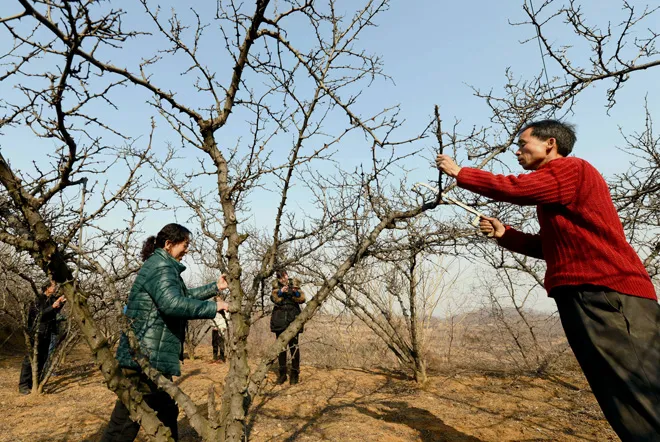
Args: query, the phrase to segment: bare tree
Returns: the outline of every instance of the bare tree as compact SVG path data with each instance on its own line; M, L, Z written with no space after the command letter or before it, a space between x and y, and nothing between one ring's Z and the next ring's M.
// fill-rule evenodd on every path
M375 81L386 80L379 57L359 48L359 36L374 26L377 16L388 8L388 1L364 0L347 11L334 2L257 0L249 5L219 0L213 9L201 6L167 15L149 0L139 0L139 9L117 10L108 2L84 1L17 0L16 14L0 19L5 35L13 41L0 81L14 86L18 94L2 99L2 131L28 126L35 136L56 141L48 164L37 164L25 172L0 154L0 178L10 214L0 240L30 254L41 269L63 285L73 315L106 380L150 436L167 440L169 433L121 373L78 278L81 264L100 275L110 299L119 304L118 281L125 281L134 270L126 252L116 255L126 263L118 270L106 249L120 251L132 243L145 210L162 206L146 186L143 166L149 163L160 185L173 192L202 232L207 264L226 273L230 290L229 369L218 414L211 394L209 398L209 418L202 416L188 396L140 358L141 369L180 404L204 440L243 440L246 416L273 360L357 264L370 255L381 234L443 203L438 199L415 204L413 197L397 198L401 190L388 186L397 166L415 153L407 144L425 136L429 127L420 127L415 138L398 139L398 109L359 109L361 91ZM483 166L510 146L523 123L569 102L587 86L599 80L614 79L656 65L633 60L601 71L565 69L570 82L556 86L512 81L504 100L484 94L492 108L497 131L473 130L466 136L447 134L454 147L466 148ZM247 341L254 312L276 265L293 265L304 260L325 269L320 287L300 315L267 351L265 359L252 370L248 364ZM118 121L97 109L123 109L133 103L118 92L123 88L148 101L153 117L149 141L129 136ZM265 200L257 195L264 190L275 206L267 232L249 221L264 214L254 209ZM362 149L369 159L356 167L341 163L341 151ZM164 136L171 141L166 152L152 152L152 142L162 121ZM116 228L107 217L127 216L129 229ZM649 38L643 58L654 57L653 38ZM92 239L83 239L83 231L96 232ZM127 13L143 20L124 21ZM311 201L308 207L295 204L302 199ZM543 27L533 12L530 21ZM166 74L173 71L178 75L175 82ZM246 249L256 244L259 255ZM232 137L230 128L245 135ZM40 56L46 63L30 64Z
M432 316L441 298L451 284L451 278L444 278L447 273L441 261L443 247L450 250L459 241L475 234L474 229L453 228L435 223L422 217L404 223L400 229L390 230L371 250L367 259L353 269L340 285L334 297L352 312L384 342L403 366L413 374L415 380L421 384L426 383L426 347L427 333Z
M195 360L196 356L196 349L208 333L211 327L208 320L196 320L192 321L189 321L186 332L185 343L185 348L187 351L188 356L191 360Z
M488 140L489 130L482 130L482 142L473 141L463 146L471 159L478 159L481 167L510 147L520 129L526 122L545 117L560 117L571 112L577 96L582 92L601 83L613 82L606 92L606 107L610 108L616 104L616 96L635 72L651 69L660 66L660 53L656 45L658 34L651 23L657 15L657 7L637 6L623 0L621 17L611 18L604 24L594 23L577 0L570 0L567 5L559 5L555 0L548 0L535 9L531 1L524 1L523 8L528 17L527 21L514 23L513 26L530 26L534 30L525 44L540 44L543 60L543 68L538 76L531 79L517 78L512 69L507 69L503 96L497 95L491 91L485 92L475 88L475 95L484 99L492 112L491 122L495 125L497 138ZM559 36L549 34L559 30ZM578 40L568 42L569 38Z
M74 315L108 383L152 436L168 438L168 433L119 372L105 337L99 332L92 310L69 265L84 263L106 279L111 279L111 262L94 259L101 235L88 251L77 235L124 201L124 210L142 210L148 205L137 172L147 161L194 215L204 236L216 245L216 267L226 272L231 294L230 366L217 425L197 413L189 399L176 387L143 362L143 371L177 399L189 416L191 423L205 439L235 440L244 438L244 422L251 400L280 349L313 314L348 270L359 261L381 232L396 219L412 217L437 205L433 203L403 211L385 211L348 221L331 199L338 193L344 204L364 206L366 194L361 189L379 179L399 158L392 152L401 141L389 141L398 125L395 109L361 115L352 110L359 95L355 85L383 76L379 58L353 48L359 34L373 25L373 18L387 7L387 2L366 1L351 17L336 12L334 2L324 6L288 1L286 11L273 8L267 17L268 1L257 1L252 11L232 3L219 3L212 21L219 25L233 67L224 83L202 62L198 44L207 27L195 10L190 12L197 21L190 35L175 12L167 20L146 1L141 4L154 30L170 47L156 56L145 55L141 64L124 70L106 61L109 52L145 35L142 31L123 31L122 13L95 2L34 2L19 0L25 12L1 20L16 43L10 55L16 57L4 80L23 77L24 51L50 58L58 69L36 76L53 82L39 88L25 88L26 105L8 105L10 112L3 120L5 127L32 119L38 106L44 102L56 117L39 116L34 121L41 134L62 142L47 180L24 179L4 158L0 158L0 179L26 233L4 233L1 240L30 252L39 266L63 284ZM331 243L338 222L334 215L357 226L360 230L341 262L294 324L282 336L250 377L246 344L252 312L264 280L272 275L278 250L289 244L298 260ZM177 148L160 160L150 156L149 147L140 149L109 122L82 109L95 100L113 106L115 88L129 85L154 96L150 103L179 136L184 149L197 149L202 155L199 169L185 176L174 172L169 165L176 160ZM72 193L93 171L94 158L114 150L128 177L114 192L95 201L97 208L68 212L68 221L58 217L65 234L61 235L43 212L53 197ZM270 184L279 186L279 205L270 240L250 282L244 282L239 248L249 236L238 229L251 191ZM374 169L354 182L338 182L325 189L318 185L336 180L333 176L319 177L309 163L327 160L343 139L354 133L367 137L365 148L372 153ZM182 55L191 63L182 73L191 77L197 92L210 98L209 105L186 106L185 99L157 85L159 79L151 76L163 58ZM286 205L290 190L300 175L309 177L310 189L324 210L316 219L296 220ZM251 117L251 142L233 147L220 146L214 136L241 107ZM286 26L296 14L317 38L315 47L298 49L287 39ZM323 125L328 113L339 111L349 121L334 133L324 133ZM126 140L127 148L109 148L100 138L78 128L93 125L107 137ZM289 154L276 156L267 143L280 133L289 138ZM199 193L194 182L208 176L216 180L217 192ZM265 90L243 86L250 77L266 79ZM118 244L121 231L107 230L101 236ZM310 78L309 89L298 91L294 84ZM22 24L26 16L39 32L34 34ZM71 136L71 130L82 130L82 139ZM77 194L84 201L85 187Z
M52 338L50 334L46 337L39 335L45 332L38 327L42 319L40 309L36 308L37 297L42 295L41 288L45 281L42 271L29 263L29 258L26 254L17 252L13 247L2 245L0 249L0 284L2 288L2 298L0 302L0 317L2 321L12 326L13 330L19 332L22 336L32 373L32 392L38 394L43 393L52 373L56 370L62 359L77 341L79 336L74 324L68 319L58 322L64 322L65 329L52 352L47 355L38 353L44 349L37 344L45 338L49 343ZM46 361L45 365L39 369L39 359ZM54 324L50 323L47 332L50 333L53 328ZM55 296L50 302L55 301Z
M623 135L626 143L623 150L630 154L632 161L628 171L617 175L610 181L613 198L622 219L623 225L633 246L640 255L648 272L657 287L660 274L660 236L658 232L660 220L660 137L653 132L653 125L652 118L647 107L644 131Z
M0 240L22 252L28 253L43 272L59 283L68 300L72 315L112 388L128 395L138 395L137 388L118 375L113 353L103 335L99 333L85 294L70 267L80 265L83 251L110 247L124 233L124 228L107 228L100 221L115 209L126 208L128 212L155 205L136 196L142 185L136 173L145 160L147 149L136 152L126 138L86 111L94 103L104 101L106 94L123 82L95 83L83 60L75 55L85 39L96 32L101 34L116 17L112 14L99 22L84 24L90 33L75 27L76 14L69 3L60 4L40 3L48 17L55 18L72 38L58 44L57 36L49 37L37 34L48 28L35 21L26 27L21 20L29 15L34 5L23 1L24 12L1 19L4 33L14 44L4 56L7 62L3 67L2 82L13 86L14 94L3 96L1 127L5 135L28 128L35 139L48 139L55 148L31 167L15 167L0 153L0 180L2 184L3 224ZM138 402L137 409L146 413L141 422L150 434L163 433L162 424L145 405ZM83 238L83 227L105 232L104 242L100 243L91 238ZM97 130L125 143L118 148L103 144ZM33 72L27 67L29 61L41 59L46 62ZM20 152L20 146L13 145L10 152ZM86 199L93 194L93 203L85 205ZM49 21L53 31L59 32L59 27ZM125 181L117 183L114 179L123 175ZM85 13L77 17L84 22Z

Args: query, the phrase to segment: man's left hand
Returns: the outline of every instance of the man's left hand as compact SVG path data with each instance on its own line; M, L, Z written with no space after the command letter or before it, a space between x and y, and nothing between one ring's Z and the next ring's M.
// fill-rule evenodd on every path
M447 175L455 178L459 173L461 169L451 157L447 155L442 154L438 154L436 158L436 165L438 169L439 169Z

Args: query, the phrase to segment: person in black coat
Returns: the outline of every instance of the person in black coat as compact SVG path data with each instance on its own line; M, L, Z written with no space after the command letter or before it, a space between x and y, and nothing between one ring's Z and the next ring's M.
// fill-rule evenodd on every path
M57 290L57 286L55 282L49 282L42 287L42 294L37 295L28 312L28 332L30 340L30 352L37 346L37 357L38 379L35 381L38 383L42 376L44 367L48 358L51 335L55 327L57 314L66 301L65 297L61 296L54 300L53 297ZM32 366L31 368L30 356L26 355L22 364L19 382L19 393L27 395L32 391L33 385Z
M277 279L273 281L272 286L271 299L274 304L270 325L271 330L278 337L298 315L301 311L300 304L306 301L303 293L300 289L300 280L289 278L286 270L276 272ZM288 344L288 348L291 354L291 371L290 384L294 385L299 382L300 360L300 353L298 343L299 334L291 339ZM286 348L278 355L279 375L277 379L277 384L283 384L287 379L287 351Z

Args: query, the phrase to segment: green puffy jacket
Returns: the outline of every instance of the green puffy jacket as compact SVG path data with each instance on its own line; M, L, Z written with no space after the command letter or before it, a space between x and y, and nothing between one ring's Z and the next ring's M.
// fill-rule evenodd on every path
M137 276L130 293L125 313L140 344L140 348L144 355L148 357L151 365L165 375L180 376L180 363L182 359L187 319L210 319L216 316L216 302L204 301L218 294L216 282L194 289L188 290L180 275L187 267L174 259L163 248L158 248L144 263ZM117 358L121 367L139 369L131 355L127 337L122 334L117 352Z

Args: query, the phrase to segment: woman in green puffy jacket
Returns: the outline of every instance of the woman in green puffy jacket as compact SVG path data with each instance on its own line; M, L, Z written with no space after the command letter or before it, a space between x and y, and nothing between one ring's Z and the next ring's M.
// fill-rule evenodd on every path
M180 275L186 268L180 261L187 252L190 240L190 231L181 225L172 223L163 227L157 236L147 238L142 249L142 258L144 262L131 289L125 313L139 344L139 352L149 360L150 365L170 379L181 374L180 370L187 319L210 319L215 317L217 311L228 310L228 304L222 300L208 301L228 286L223 274L216 282L193 289L187 288ZM135 359L135 351L130 348L127 337L122 334L117 352L117 359L125 375L133 378L139 383L144 399L149 406L156 411L163 424L170 428L174 440L178 440L177 418L179 410L175 401L142 373ZM112 413L109 424L103 436L102 441L133 441L139 430L139 424L131 420L126 406L118 399Z

